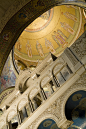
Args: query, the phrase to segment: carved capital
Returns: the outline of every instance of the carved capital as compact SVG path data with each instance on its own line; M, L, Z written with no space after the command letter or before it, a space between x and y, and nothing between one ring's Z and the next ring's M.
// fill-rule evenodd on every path
M63 123L58 126L62 129L66 129L72 125L73 123L73 121L70 121L66 119L66 120L62 122Z

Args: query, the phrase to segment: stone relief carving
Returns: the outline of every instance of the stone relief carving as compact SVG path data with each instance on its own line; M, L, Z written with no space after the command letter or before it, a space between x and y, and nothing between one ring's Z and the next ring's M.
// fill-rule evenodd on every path
M86 57L86 30L85 32L73 45L69 48L80 58L78 59L82 59L85 55Z
M61 125L60 123L60 127L63 129L65 129L69 127L73 122L74 121L70 121L66 120L65 114L64 110L66 102L71 94L79 90L86 90L86 72L83 73L85 74L82 74L80 78L69 88L68 88L66 92L61 95L54 103L53 101L53 104L42 113L29 127L28 125L28 129L34 129L36 124L37 124L42 117L45 117L46 120L46 117L44 116L48 116L50 114L52 116L56 117L58 121L58 124L62 119L66 121Z
M49 113L47 113L47 110L43 112L30 126L28 126L28 129L37 129L40 123L44 120L49 118L52 119L57 123L58 122L58 118L54 115ZM26 129L27 129L27 128L26 127Z
M60 128L62 129L66 129L72 125L70 124L74 124L73 123L72 121L68 121L68 120L64 122Z
M78 61L72 53L67 47L64 52L68 58L71 62L74 67L78 62Z
M67 90L63 95L61 95L59 99L60 99L60 111L61 109L60 113L61 111L61 116L64 117L65 117L65 113L64 110L66 102L68 99L70 95L79 90L86 90L86 72L84 72L78 80L69 88Z

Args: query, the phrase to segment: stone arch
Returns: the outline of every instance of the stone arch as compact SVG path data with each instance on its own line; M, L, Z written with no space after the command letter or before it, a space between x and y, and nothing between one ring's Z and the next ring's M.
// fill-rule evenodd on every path
M11 109L7 115L7 121L10 122L10 121L17 113L17 111L13 109Z
M55 0L57 1L51 0L53 1L48 1L44 0L42 1L43 3L42 5L40 1L39 3L39 0L37 0L34 4L34 1L30 0L32 1L25 2L28 4L23 3L20 10L18 11L17 9L16 13L14 13L15 15L12 14L11 17L10 16L8 23L7 20L4 26L3 26L4 28L1 33L0 36L1 37L0 44L1 48L0 46L0 50L2 54L2 55L0 59L0 74L1 74L3 67L8 56L16 41L21 33L27 25L28 25L40 15L51 8L57 5L70 4L76 5L81 7L86 8L86 3L84 3L84 0L82 1L83 0L79 1L81 0L73 1L75 0L70 1L68 0L66 3L64 0L62 1L58 0L60 1ZM8 39L6 40L4 39L4 35L7 35L8 37ZM20 14L24 15L23 16L23 18L21 18ZM31 8L28 8L29 6ZM20 15L20 19L19 17ZM27 10L28 9L28 12Z
M43 87L43 85L44 85L49 82L50 78L49 75L47 75L43 77L40 82L40 86Z
M43 116L35 123L34 128L35 129L37 129L41 122L45 120L46 119L50 119L54 120L58 127L58 119L55 115L51 114L47 114Z
M17 110L20 111L27 103L28 102L26 98L22 98L19 102L17 106Z
M19 92L24 92L29 86L26 84L30 77L30 71L29 70L25 70L22 72L21 73L17 79L15 85L15 89L21 91Z
M63 63L61 62L58 63L54 66L52 71L54 75L58 72L59 72L62 67L63 67Z

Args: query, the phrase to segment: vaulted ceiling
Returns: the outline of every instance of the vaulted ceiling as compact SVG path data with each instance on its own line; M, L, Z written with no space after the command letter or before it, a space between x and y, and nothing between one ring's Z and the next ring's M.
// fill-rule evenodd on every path
M15 60L20 61L16 64L23 65L21 66L22 68L20 69L23 69L24 63L27 67L31 66L36 67L38 63L40 63L48 54L50 52L57 56L58 57L65 49L65 48L70 46L84 31L85 18L83 13L83 9L76 6L70 5L63 5L59 6L56 6L41 15L28 26L26 27L18 39L15 45L14 50L14 54Z
M86 7L86 4L84 0L76 0L78 1L73 0L69 1L71 0L50 0L52 1L48 0L11 0L13 1L9 0L7 3L5 0L0 0L0 7L1 11L0 18L0 49L0 74L2 71L3 67L10 52L22 31L34 20L43 13L48 10L54 6L64 4L72 4L80 6L84 8ZM25 17L20 17L23 12L23 16L25 15Z

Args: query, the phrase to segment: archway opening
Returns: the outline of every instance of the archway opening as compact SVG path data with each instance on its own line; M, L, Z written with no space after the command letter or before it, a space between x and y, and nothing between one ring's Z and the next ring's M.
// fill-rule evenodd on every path
M79 128L86 129L86 91L84 91L80 90L80 91L75 92L68 98L65 108L65 114L67 119L69 120L73 120L74 123L71 125L72 126L67 129L70 129L72 127L72 128L76 128L74 127Z
M59 128L58 127L55 121L51 119L44 119L46 120L42 121L37 129L61 129Z

